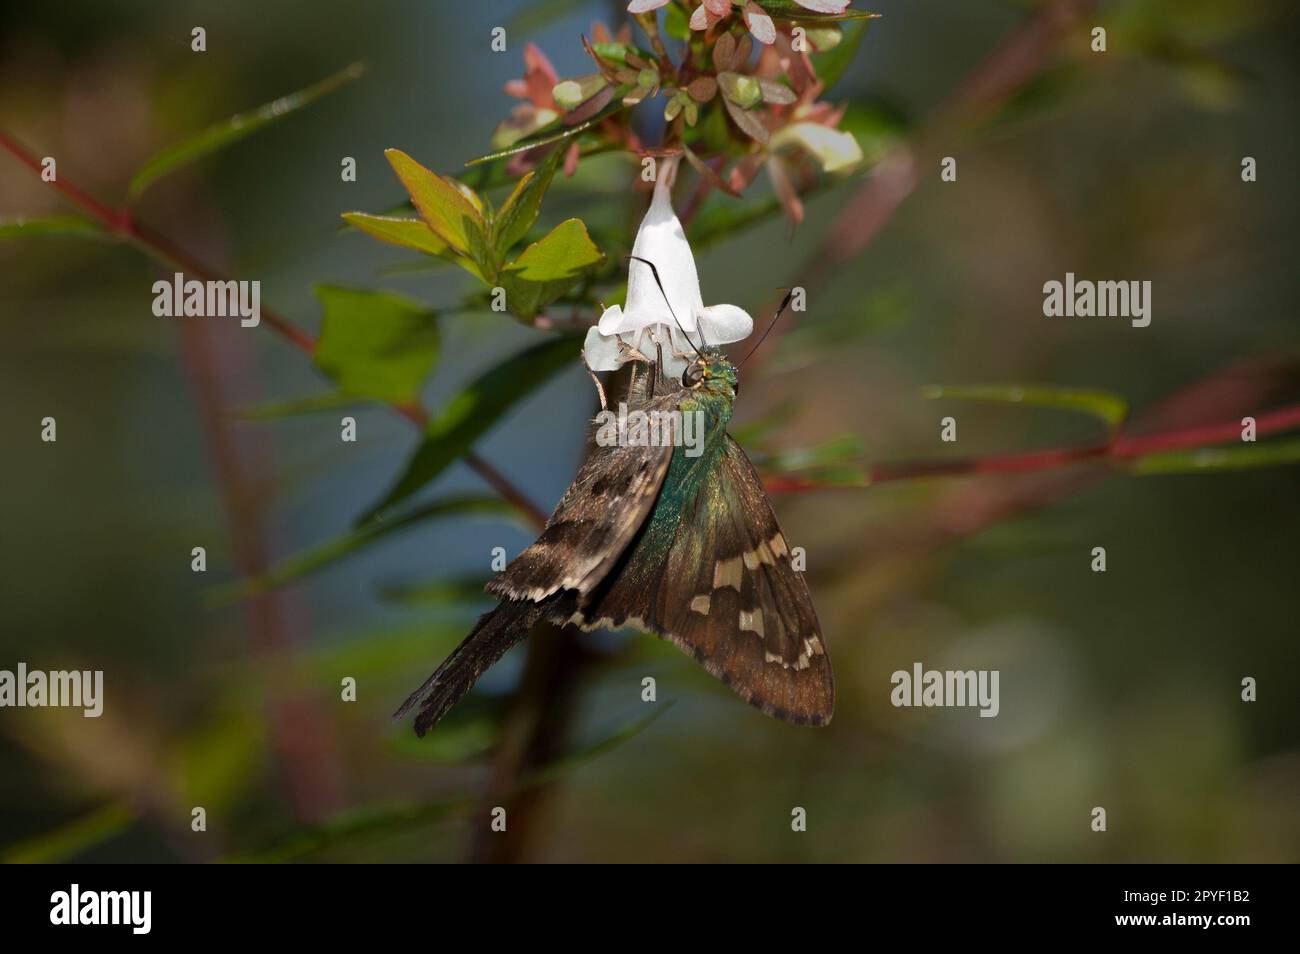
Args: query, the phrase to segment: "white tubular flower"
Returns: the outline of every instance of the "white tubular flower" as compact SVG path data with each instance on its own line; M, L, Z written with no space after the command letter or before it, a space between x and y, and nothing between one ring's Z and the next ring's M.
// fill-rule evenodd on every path
M630 262L626 305L607 308L587 335L583 353L592 371L614 370L634 355L632 349L651 360L657 360L656 343L662 344L664 374L679 377L697 348L737 342L751 335L753 320L741 307L725 304L704 307L694 258L682 226L672 207L669 192L676 160L662 162L651 203L637 233ZM662 292L648 263L653 263L663 287Z

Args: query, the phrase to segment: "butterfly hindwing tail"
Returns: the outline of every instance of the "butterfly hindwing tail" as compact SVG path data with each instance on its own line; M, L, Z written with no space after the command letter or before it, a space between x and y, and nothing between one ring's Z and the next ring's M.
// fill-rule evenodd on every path
M481 674L498 660L513 646L528 635L533 626L546 611L542 604L526 601L507 601L483 615L470 633L419 688L412 693L395 714L393 718L401 718L418 706L419 710L414 723L415 732L421 736L435 725L457 701L471 689Z

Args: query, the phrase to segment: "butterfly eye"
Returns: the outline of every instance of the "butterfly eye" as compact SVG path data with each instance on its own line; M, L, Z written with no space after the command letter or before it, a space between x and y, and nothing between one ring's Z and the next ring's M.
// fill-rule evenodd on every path
M703 375L703 368L697 362L688 366L683 373L682 378L682 385L686 388L692 388L698 385L702 381Z

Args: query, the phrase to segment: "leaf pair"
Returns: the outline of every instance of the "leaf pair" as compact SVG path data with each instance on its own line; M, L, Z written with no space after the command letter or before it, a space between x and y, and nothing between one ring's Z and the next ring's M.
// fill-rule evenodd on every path
M557 147L537 170L524 174L499 209L464 183L432 172L398 149L388 149L386 155L422 218L398 218L355 212L343 215L349 223L377 239L455 262L486 283L504 288L507 308L522 319L531 320L603 259L580 219L567 219L508 263L507 252L525 238L539 216L541 203L555 172L561 152Z

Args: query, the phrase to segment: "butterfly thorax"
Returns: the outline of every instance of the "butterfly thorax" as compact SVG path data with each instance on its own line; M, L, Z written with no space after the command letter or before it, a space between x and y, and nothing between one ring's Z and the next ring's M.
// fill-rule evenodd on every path
M716 463L725 446L726 429L731 418L738 382L736 369L723 353L714 349L704 349L682 374L682 393L677 408L684 415L697 415L703 437L703 451L697 454L688 453L687 448L680 446L675 449L664 489L665 493L676 491L691 491L692 498L699 483Z
M732 414L737 382L736 369L721 352L706 349L687 369L682 378L683 387L677 406L682 415L699 415L696 419L703 435L702 448L698 454L689 453L686 446L675 446L665 479L644 531L642 543L652 552L662 552L671 547L683 519L688 519L701 496L701 490L714 472L726 450L727 436L726 430Z

